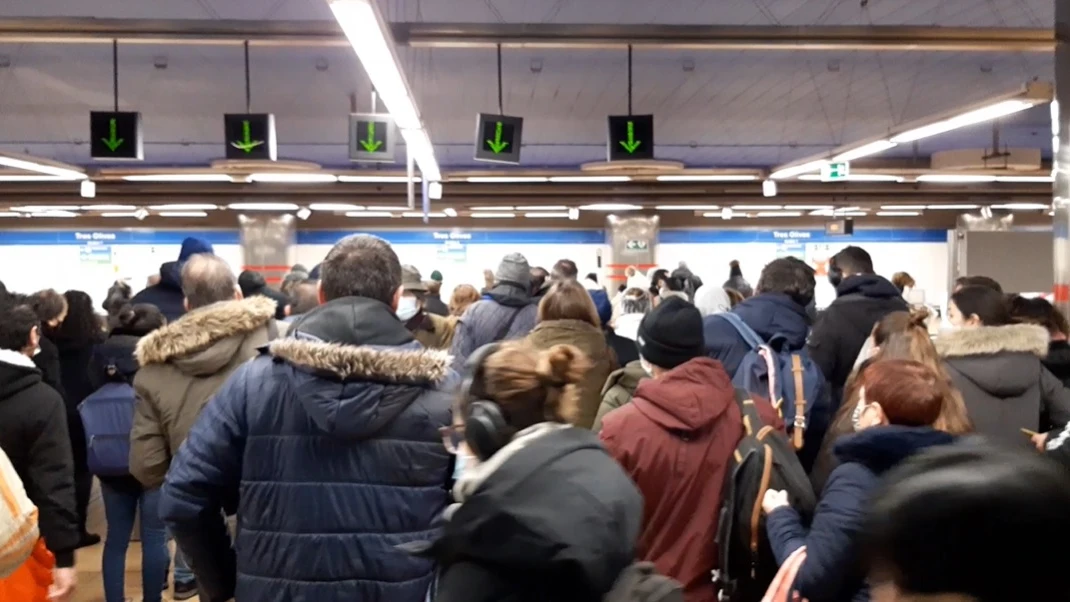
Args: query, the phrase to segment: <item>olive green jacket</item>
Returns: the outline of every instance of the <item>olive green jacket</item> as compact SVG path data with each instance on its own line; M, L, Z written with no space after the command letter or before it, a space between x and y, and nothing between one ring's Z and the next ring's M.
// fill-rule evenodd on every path
M641 362L637 360L629 363L624 367L613 372L606 381L602 391L602 399L594 423L593 430L597 432L601 430L603 418L612 411L625 405L630 402L640 381L648 376L642 367Z

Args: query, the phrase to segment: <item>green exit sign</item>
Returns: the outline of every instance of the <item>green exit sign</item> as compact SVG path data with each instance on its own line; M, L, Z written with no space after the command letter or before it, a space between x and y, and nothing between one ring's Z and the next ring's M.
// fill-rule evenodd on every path
M349 156L351 161L394 162L395 158L394 147L396 136L396 129L394 119L388 114L351 114L349 118Z
M523 119L519 117L487 114L478 114L477 119L475 154L474 159L481 161L511 164L519 164L522 139Z
M143 160L142 122L140 112L91 112L90 123L90 149L92 158L102 160Z
M846 180L849 175L849 162L831 162L823 165L821 171L821 181L826 182L830 182Z
M235 159L277 160L277 150L275 130L275 120L273 114L225 114L224 119L225 123L226 159Z
M609 116L608 121L609 136L607 156L609 161L636 160L650 160L654 158L654 132L653 115L629 115L627 116Z

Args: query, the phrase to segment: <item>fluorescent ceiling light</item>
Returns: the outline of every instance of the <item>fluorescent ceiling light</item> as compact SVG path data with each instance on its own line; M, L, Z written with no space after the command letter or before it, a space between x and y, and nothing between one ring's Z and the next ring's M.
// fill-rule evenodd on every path
M0 182L69 182L82 180L82 178L64 177L41 175L37 176L31 175L0 175Z
M523 215L527 218L561 218L565 219L569 218L569 212L530 212Z
M832 205L803 205L791 204L783 206L785 209L794 210L808 211L827 210L833 210L835 207Z
M741 205L734 205L730 208L734 210L741 210L745 211L752 210L756 211L767 210L779 210L784 207L781 205L765 205L743 204Z
M818 216L831 217L835 215L834 210L830 209L819 209L810 211L808 215L813 216Z
M443 210L443 212L447 217L454 218L458 216L458 212L453 208L447 208Z
M661 211L715 211L720 210L720 206L716 205L657 205L654 209Z
M542 205L534 205L532 206L517 206L515 210L522 211L568 211L568 206Z
M75 211L80 208L76 206L62 205L29 205L25 206L19 206L11 207L9 210L22 213L39 213L55 211Z
M81 180L87 178L86 174L82 172L29 160L18 159L4 155L0 155L0 166L4 166L62 178L70 180Z
M341 203L313 203L309 205L309 209L316 211L333 211L337 212L352 211L362 211L366 208L360 205Z
M628 182L633 179L629 176L554 176L549 178L549 181L553 183L595 183Z
M425 130L421 129L402 129L401 133L406 142L407 152L411 153L423 177L432 181L442 181L442 175L434 155L434 148Z
M585 211L625 211L638 210L642 209L642 206L633 204L619 203L597 203L593 204L583 205L578 208Z
M1002 183L1050 183L1054 181L1054 176L996 176L995 181Z
M759 178L755 175L747 175L741 174L737 175L719 174L714 175L661 175L656 177L656 180L662 182L730 182L755 181Z
M942 205L928 205L924 207L929 210L974 210L979 208L979 205L973 204L946 204Z
M132 205L100 204L102 205L86 205L79 207L83 210L90 211L132 211L136 210L136 206Z
M996 176L975 174L924 174L916 177L916 182L935 183L988 183L996 181Z
M372 0L335 0L329 3L330 8L357 55L377 93L400 129L421 128L421 123L419 114L393 49L394 41Z
M1023 100L1014 99L1002 101L989 106L974 110L949 119L943 120L902 133L891 138L890 142L901 143L911 142L975 124L1000 118L1032 107L1036 103Z
M879 140L839 154L833 157L830 161L837 162L847 162L872 155L880 153L895 147L898 143L888 140Z
M927 205L882 205L880 208L885 211L921 211L926 209Z
M211 204L164 204L162 205L157 205L149 206L149 209L156 211L201 211L218 209L217 205Z
M817 160L795 166L784 168L774 172L769 177L773 179L782 179L794 177L806 173L818 171L828 162L824 160Z
M366 211L371 212L392 212L407 211L409 207L403 206L370 206L366 208Z
M165 211L157 214L162 217L206 217L207 213L203 211Z
M755 214L755 217L761 218L770 217L801 217L804 213L800 211L763 211Z
M845 217L863 217L868 216L867 212L863 211L846 211L848 212L837 213L834 215Z
M477 176L475 177L468 177L464 180L469 183L546 183L551 179L541 176Z
M475 218L498 219L506 219L515 217L515 213L507 212L472 212L469 217Z
M474 209L474 210L479 211L504 212L514 211L514 207L510 206L481 206Z
M15 217L24 217L24 214L22 214L15 212L0 212L0 217L4 217L8 218Z
M332 183L337 182L338 178L334 174L316 173L252 173L247 178L248 182L269 183Z
M845 178L836 181L871 182L901 182L906 181L904 177L900 176L881 174L850 174ZM822 181L820 174L804 174L797 177L802 181Z
M996 209L1016 211L1045 210L1050 209L1050 205L1037 203L1008 203L1004 204L991 205L992 209Z
M360 217L371 218L375 217L380 218L390 218L394 217L394 213L379 211L356 211L354 212L347 212L345 217L351 217L355 218Z
M410 179L406 176L368 176L338 175L338 182L345 183L407 183ZM418 183L422 180L418 175L413 178L414 183Z
M138 212L105 212L101 213L101 217L110 218L123 218L136 217Z
M880 217L901 217L918 216L922 213L918 211L879 211L875 214Z
M289 203L267 202L244 202L240 203L234 203L227 205L227 209L243 211L292 211L300 209L297 204Z
M226 174L200 173L191 173L187 174L161 174L129 175L121 177L123 180L133 182L232 182L232 177Z
M410 218L424 218L424 212L404 212L401 217ZM428 218L443 218L447 215L443 212L429 212L427 215Z
M71 211L59 210L54 210L50 211L29 213L31 217L52 218L71 218L78 217L80 215Z

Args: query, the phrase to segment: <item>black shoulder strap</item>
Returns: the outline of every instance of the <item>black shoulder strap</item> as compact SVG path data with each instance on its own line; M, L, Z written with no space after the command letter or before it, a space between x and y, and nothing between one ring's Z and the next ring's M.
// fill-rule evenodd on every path
M513 313L507 320L491 342L497 342L503 340L508 334L512 326L524 308L520 308L513 312Z

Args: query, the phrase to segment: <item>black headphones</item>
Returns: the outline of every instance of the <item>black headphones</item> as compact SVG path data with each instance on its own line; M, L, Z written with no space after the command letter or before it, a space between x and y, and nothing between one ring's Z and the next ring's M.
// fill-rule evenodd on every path
M480 461L486 461L509 442L514 430L508 425L501 407L494 401L487 399L482 391L483 365L486 359L500 348L500 343L491 343L481 347L468 357L464 365L464 377L460 390L461 399L468 402L468 415L465 421L465 440L469 448Z

